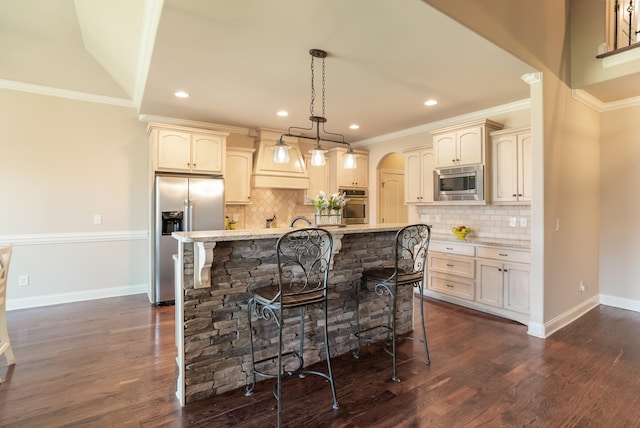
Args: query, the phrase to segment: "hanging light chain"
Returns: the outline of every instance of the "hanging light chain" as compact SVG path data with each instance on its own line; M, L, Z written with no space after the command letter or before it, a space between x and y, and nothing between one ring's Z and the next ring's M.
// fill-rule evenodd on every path
M322 61L322 117L326 118L325 111L325 59L323 56Z
M315 59L312 55L311 60L311 93L310 112L310 116L313 117L314 115L315 93L314 80L315 79L314 74L314 65Z

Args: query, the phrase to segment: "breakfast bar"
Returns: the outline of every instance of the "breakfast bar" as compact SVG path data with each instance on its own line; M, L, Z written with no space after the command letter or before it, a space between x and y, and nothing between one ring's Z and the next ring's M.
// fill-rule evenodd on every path
M286 228L176 232L171 235L179 242L179 251L175 258L176 309L176 337L178 374L176 394L182 405L246 386L250 373L250 349L247 310L247 302L250 296L249 288L276 284L277 270L275 247L277 239L292 229ZM362 269L391 263L394 251L393 243L396 232L406 224L327 226L334 239L334 246L329 277L330 288L328 310L329 348L332 357L350 352L356 348L355 287L359 286ZM321 327L319 314L309 310L305 324L312 331L310 343L305 343L305 365L311 365L326 358L321 334L315 334ZM401 289L398 297L397 330L400 335L412 331L413 304L411 288ZM369 326L380 324L387 303L386 299L366 298L360 300L360 323ZM285 334L285 339L293 342L296 334L295 329ZM384 338L384 332L380 332L379 340Z

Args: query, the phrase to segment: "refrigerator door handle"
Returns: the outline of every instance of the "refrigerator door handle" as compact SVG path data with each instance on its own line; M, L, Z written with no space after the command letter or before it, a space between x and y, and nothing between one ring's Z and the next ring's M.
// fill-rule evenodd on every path
M186 201L188 204L188 231L191 232L193 228L193 202L190 200Z
M185 199L183 203L184 219L184 231L190 231L191 227L191 222L189 200Z

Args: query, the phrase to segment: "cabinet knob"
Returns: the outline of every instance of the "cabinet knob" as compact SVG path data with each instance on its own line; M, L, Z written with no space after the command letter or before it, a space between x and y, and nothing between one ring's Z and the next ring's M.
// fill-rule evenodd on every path
M518 195L516 194L512 194L513 197L516 197Z
M523 194L518 194L519 197L523 196Z

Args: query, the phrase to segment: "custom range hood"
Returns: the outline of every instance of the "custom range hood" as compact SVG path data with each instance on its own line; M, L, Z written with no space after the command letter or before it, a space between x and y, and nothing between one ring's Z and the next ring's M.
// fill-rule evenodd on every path
M261 129L257 129L255 146L256 152L252 177L252 185L256 188L308 189L309 183L309 178L304 159L303 157L296 138L292 137L286 139L286 143L290 146L289 153L290 161L287 163L276 163L274 160L274 147L276 143L282 136L282 132L273 130Z

